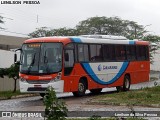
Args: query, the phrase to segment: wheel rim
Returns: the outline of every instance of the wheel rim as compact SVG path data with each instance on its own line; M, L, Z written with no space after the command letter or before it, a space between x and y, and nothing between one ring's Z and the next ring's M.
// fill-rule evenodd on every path
M130 79L126 78L125 83L125 87L128 88L129 88L130 82L129 84L129 80Z
M79 83L79 92L84 92L84 87L83 83Z

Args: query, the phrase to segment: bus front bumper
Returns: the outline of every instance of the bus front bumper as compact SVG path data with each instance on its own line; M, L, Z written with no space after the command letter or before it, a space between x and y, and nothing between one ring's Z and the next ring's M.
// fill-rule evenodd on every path
M19 81L20 88L20 92L25 93L46 93L46 89L50 86L53 87L56 93L60 93L64 92L63 89L64 91L63 87L64 89L64 81L62 80L57 81L53 82L53 81L46 84L30 84L26 82Z

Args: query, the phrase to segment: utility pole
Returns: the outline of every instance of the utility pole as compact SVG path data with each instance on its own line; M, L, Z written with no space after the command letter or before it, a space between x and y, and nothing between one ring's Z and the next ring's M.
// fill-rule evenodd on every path
M38 19L39 19L37 14L37 22L38 24Z

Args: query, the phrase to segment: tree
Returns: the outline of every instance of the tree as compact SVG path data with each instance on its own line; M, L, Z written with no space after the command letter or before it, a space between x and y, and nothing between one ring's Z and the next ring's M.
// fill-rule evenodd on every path
M141 38L146 31L145 31L143 26L142 25L138 25L136 22L127 20L123 20L118 17L109 17L109 18L102 16L104 17L93 17L89 18L86 20L81 21L76 27L78 32L80 32L77 34L98 34L113 35L124 36L130 39Z
M146 28L142 25L137 24L137 22L126 20L122 20L121 18L117 17L109 17L109 18L104 16L100 17L99 17L95 16L97 17L92 17L85 20L79 22L74 29L70 28L62 27L64 28L54 29L49 29L45 27L40 28L33 32L28 35L31 37L36 37L53 36L74 36L81 35L94 34L98 34L111 35L124 36L128 38L129 39L139 39L143 38L144 34L145 34L148 32L144 29Z
M65 120L67 115L68 110L65 103L57 98L56 95L54 88L53 89L50 85L50 87L48 87L46 91L47 93L44 97L44 98L43 102L46 107L45 110L45 117L47 117L47 120Z
M19 78L19 67L20 63L18 62L14 64L13 64L8 68L0 68L0 77L3 78L5 77L3 76L8 76L10 78L14 79L14 88L13 92L16 92L17 88L16 87L17 81Z
M73 36L78 34L78 31L75 29L69 28L63 27L65 28L53 29L52 32L55 36Z
M51 30L50 30L46 27L40 27L42 28L37 28L36 31L35 31L31 33L30 32L28 36L32 37L30 38L35 38L49 36L53 36L53 34Z
M144 35L143 40L152 42L156 43L154 42L159 42L160 40L160 36L149 34L145 36Z
M105 25L106 21L106 17L90 17L92 18L88 18L87 20L80 21L78 25L76 26L78 33L83 35L84 34L97 34L95 33L102 34L107 34L105 33L106 23Z
M78 33L76 29L68 28L65 27L57 29L50 29L50 31L47 27L43 27L41 28L37 28L37 30L29 34L29 35L31 38L35 38L49 36L73 36L78 34L76 33Z

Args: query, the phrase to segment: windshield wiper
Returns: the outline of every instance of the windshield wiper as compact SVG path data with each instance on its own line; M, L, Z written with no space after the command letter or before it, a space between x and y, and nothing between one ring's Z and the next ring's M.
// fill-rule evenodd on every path
M48 74L50 72L48 66L48 57L46 55L47 51L45 51L44 58L44 63L46 71Z
M35 52L32 60L31 63L28 68L28 75L30 73L31 69L35 62L35 58L36 54Z

